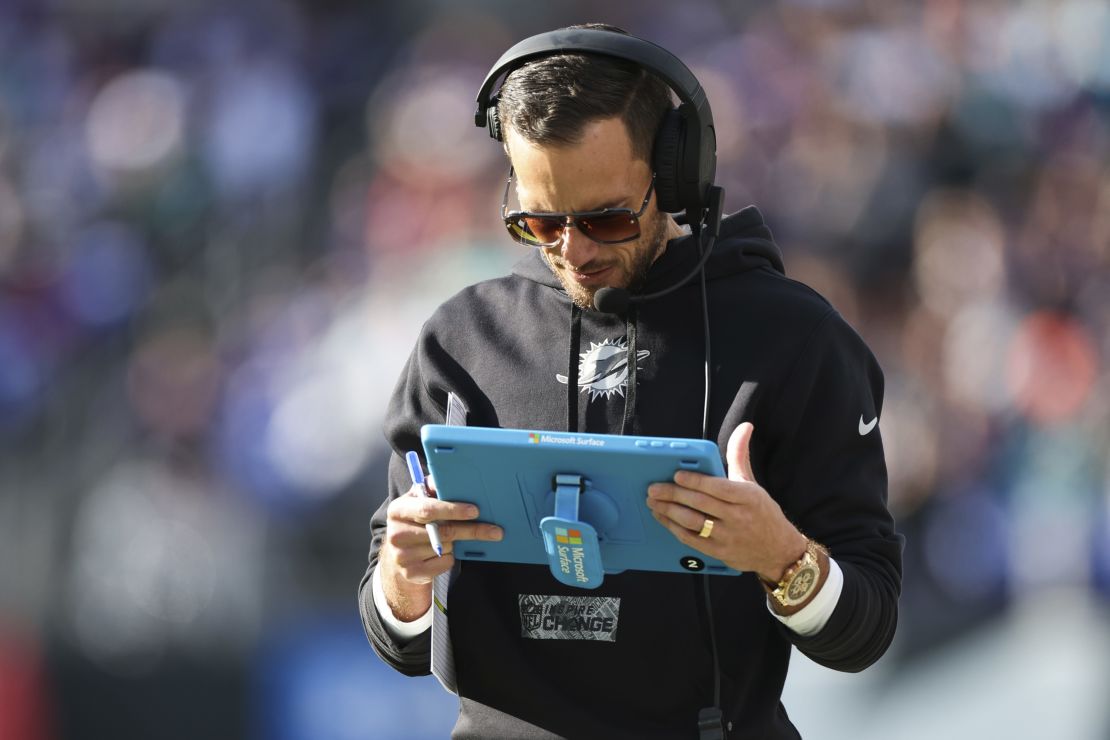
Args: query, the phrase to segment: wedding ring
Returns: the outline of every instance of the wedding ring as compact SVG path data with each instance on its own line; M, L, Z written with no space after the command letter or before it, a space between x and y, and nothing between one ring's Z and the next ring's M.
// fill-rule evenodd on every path
M704 538L710 538L714 525L714 520L707 517L701 529L698 534L699 537Z

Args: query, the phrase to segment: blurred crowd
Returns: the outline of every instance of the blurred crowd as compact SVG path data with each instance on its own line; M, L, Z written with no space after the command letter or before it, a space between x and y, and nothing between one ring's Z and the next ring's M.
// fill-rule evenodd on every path
M526 35L586 20L615 23L672 51L694 68L713 106L727 211L757 203L783 249L788 273L823 292L875 349L888 379L881 428L888 451L891 505L908 540L902 618L894 655L911 671L916 656L967 632L986 629L1015 602L1067 586L1110 605L1110 6L1100 0L978 1L787 0L754 3L609 0L525 5L507 0L409 3L9 0L0 5L0 697L0 737L296 737L296 718L275 723L272 709L359 727L367 699L330 685L349 653L374 660L358 632L355 589L365 564L369 516L384 495L385 443L380 431L387 398L422 321L441 300L466 284L504 273L521 254L496 218L507 162L472 117L477 86L502 51ZM299 711L281 699L311 694Z

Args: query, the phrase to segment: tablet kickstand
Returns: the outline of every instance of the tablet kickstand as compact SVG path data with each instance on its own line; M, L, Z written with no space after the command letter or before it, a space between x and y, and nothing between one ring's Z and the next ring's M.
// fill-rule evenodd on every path
M602 584L604 572L597 531L590 523L579 520L579 503L586 484L583 476L572 474L557 474L555 478L555 515L543 518L540 523L540 530L542 534L551 572L557 580L565 584L581 588L594 589Z

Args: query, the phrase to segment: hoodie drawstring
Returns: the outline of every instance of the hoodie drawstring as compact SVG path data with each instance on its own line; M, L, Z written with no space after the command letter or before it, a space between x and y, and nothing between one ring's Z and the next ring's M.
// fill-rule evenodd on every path
M628 309L626 316L626 335L627 353L626 357L627 389L625 395L624 413L621 431L622 436L632 431L632 421L635 413L637 377L637 336L636 307L633 303Z
M581 309L572 302L571 307L570 334L570 342L567 375L567 432L578 432L579 357L580 351L581 321Z

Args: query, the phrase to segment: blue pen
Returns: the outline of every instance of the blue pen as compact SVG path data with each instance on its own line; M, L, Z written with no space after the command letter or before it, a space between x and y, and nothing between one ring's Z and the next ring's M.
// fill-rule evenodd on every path
M415 451L410 451L406 453L405 458L413 485L418 485L424 497L430 497L426 487L425 482L418 455ZM438 528L435 522L429 522L425 526L427 532L434 550L440 558L443 554L443 547L439 535Z

